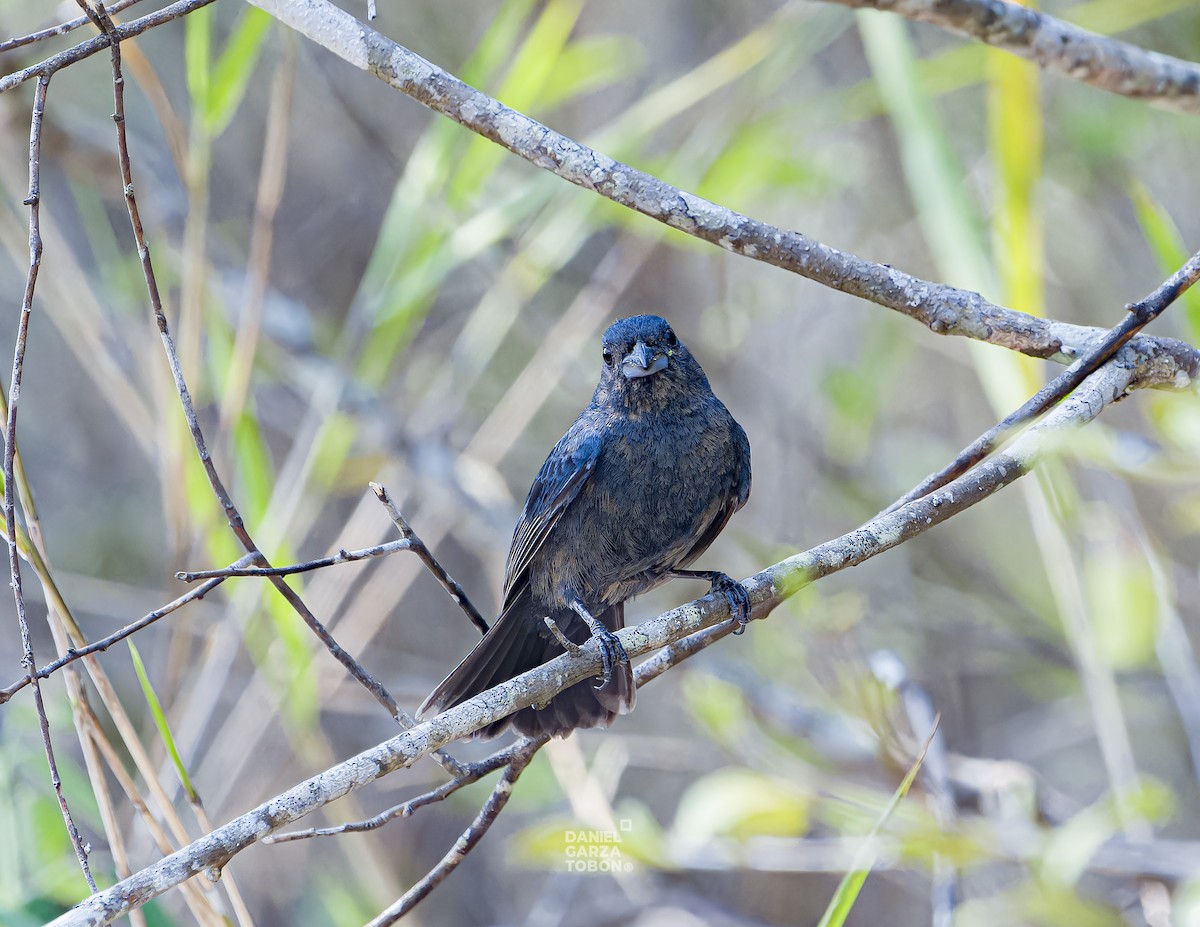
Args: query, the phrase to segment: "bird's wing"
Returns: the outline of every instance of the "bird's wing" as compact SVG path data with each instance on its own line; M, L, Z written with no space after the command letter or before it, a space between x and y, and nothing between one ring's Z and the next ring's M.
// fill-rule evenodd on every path
M721 504L716 508L712 519L679 563L679 567L685 567L703 554L723 530L734 513L741 509L747 502L751 487L751 463L749 443L744 431L738 423L734 420L732 438L737 455L732 482L729 493Z
M580 437L582 417L555 446L534 481L515 531L506 566L504 588L505 600L523 577L533 558L544 543L565 510L577 496L594 470L602 448L602 438L594 433Z

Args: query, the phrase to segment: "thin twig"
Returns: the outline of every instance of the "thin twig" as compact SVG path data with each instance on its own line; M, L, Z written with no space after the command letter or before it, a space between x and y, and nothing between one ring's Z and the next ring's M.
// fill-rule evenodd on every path
M471 602L464 589L446 571L412 529L392 500L386 488L379 484L370 481L369 486L384 507L403 538L409 542L412 550L435 577L451 598L464 612L481 633L486 634L489 627L487 622Z
M108 48L113 40L118 42L139 35L148 30L176 19L215 1L213 0L175 0L177 1L153 13L114 27L111 34L102 34L26 68L0 77L0 94L32 79L51 76L57 71Z
M1034 419L1071 392L1088 376L1113 357L1115 353L1200 279L1200 251L1189 259L1179 270L1143 299L1126 306L1127 314L1101 340L1022 405L962 450L950 464L929 476L884 511L889 512L940 487L965 472L985 457L1018 429Z
M103 638L81 647L71 648L59 658L45 665L34 674L39 679L44 679L76 660L103 651L189 603L201 599L224 581L224 577L219 577L198 587ZM30 683L29 675L0 690L0 706L8 701L15 693ZM256 556L247 554L237 563L250 563Z
M575 657L580 657L582 654L582 648L567 637L552 617L547 615L543 619L544 623L552 635L563 649L568 653Z
M453 793L502 767L510 764L519 755L531 750L535 751L548 742L549 736L542 735L537 737L523 738L482 760L464 765L462 772L440 786L390 808L371 818L324 828L316 828L271 835L263 839L263 843L272 844L311 838L363 832L374 830L399 817L409 817L418 809L443 800Z
M41 134L49 77L38 78L32 109L29 150L29 191L24 203L29 207L29 247L30 263L21 305L9 392L3 463L5 519L11 581L23 650L21 663L33 685L34 701L52 784L70 839L90 890L94 893L98 890L88 862L88 851L76 826L64 793L57 765L41 687L34 671L36 664L31 635L25 610L17 537L14 468L17 418L21 389L28 328L42 255L42 243L40 231L40 162Z
M230 528L254 561L265 567L270 566L245 528L243 520L217 472L206 444L182 369L163 306L135 195L124 114L124 80L121 69L120 32L107 23L111 44L114 97L114 121L117 133L118 155L128 213L152 310L179 398L196 450L213 492L224 511ZM347 652L340 646L282 576L268 576L270 581L329 651L347 670L389 713L397 723L406 729L414 725L414 719L404 711L381 683L372 676ZM462 764L444 750L438 749L432 752L437 762L453 776L461 772Z
M335 555L278 567L252 567L241 565L243 561L225 568L201 571L183 571L175 573L176 579L189 583L202 579L237 577L278 577L312 571L343 563L353 562L408 550L416 554L452 598L484 634L488 628L487 623L470 601L461 585L453 579L411 527L395 506L386 489L378 484L370 483L371 488L387 509L390 516L403 536L400 540L387 542L367 548L350 551L341 548Z
M85 15L26 35L13 38L0 42L0 53L6 52L50 38L66 34L90 22L90 17ZM115 14L142 1L140 0L117 0L106 7L110 14Z
M117 131L118 155L128 212L153 313L193 442L211 488L226 516L229 526L244 548L264 567L270 566L245 528L243 520L217 472L207 447L169 328L135 196L124 114L124 80L121 69L120 31L109 27L107 33L110 37L114 93L114 121ZM388 691L339 645L282 576L269 576L270 581L329 651L347 670L400 724L409 725L412 720L398 705Z
M175 574L175 579L188 583L203 579L238 577L278 577L308 572L344 563L348 563L413 549L414 545L409 539L388 542L368 548L349 551L341 548L335 555L278 567L253 567L239 565L246 561L245 556L235 564L224 568L200 571L182 571Z
M505 768L500 780L482 806L476 817L438 864L392 905L368 923L367 927L382 927L393 924L419 903L455 870L484 836L506 806L516 782L546 740L540 739L522 742L526 745Z

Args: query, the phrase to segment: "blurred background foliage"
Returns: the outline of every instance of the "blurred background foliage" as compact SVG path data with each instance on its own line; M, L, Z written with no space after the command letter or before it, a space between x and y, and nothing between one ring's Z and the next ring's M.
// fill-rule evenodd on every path
M366 481L387 484L418 532L488 614L495 611L509 531L542 457L589 397L599 369L598 335L613 318L647 310L666 314L699 358L754 446L755 493L701 564L741 576L859 525L1035 390L1051 367L989 347L941 338L886 311L691 240L542 173L289 34L257 10L226 0L125 45L128 120L139 201L186 373L217 463L260 546L275 564L378 543L393 534ZM845 923L927 924L940 887L957 870L958 924L1200 923L1200 790L1200 682L1191 639L1200 633L1200 406L1191 395L1136 395L1080 434L1041 473L882 558L806 590L763 622L655 682L611 732L578 734L541 752L482 847L409 919L426 924L815 924L869 831L876 864ZM501 100L608 154L729 207L1025 311L1107 328L1200 244L1200 121L1090 89L935 29L815 2L382 2L376 28ZM19 437L53 581L87 638L96 639L180 594L173 571L224 565L239 553L194 455L153 328L125 213L114 151L108 59L102 54L58 74L50 85L42 163L44 260L29 344ZM395 733L391 721L323 650L269 586L240 579L106 653L72 709L61 676L45 685L65 785L103 886L118 872L95 782L113 794L111 819L134 869L318 770ZM401 893L445 852L487 794L484 782L372 834L248 849L227 870L257 924L357 925ZM474 642L474 631L414 561L395 557L312 573L293 583L338 639L410 709ZM39 924L85 892L50 789L28 690L0 711L0 923ZM1200 4L1194 0L1047 2L1047 12L1165 53L1200 60ZM30 84L0 97L0 286L14 321L27 263L25 193ZM885 814L925 735L902 709L923 692L937 712L959 805L921 782ZM444 774L427 762L325 810L330 823L370 814L435 785ZM141 924L219 923L241 903L208 884L149 904ZM0 32L14 36L77 15L75 6L0 0ZM570 872L581 835L616 835L622 867L608 875ZM72 728L90 711L116 773L89 771ZM1200 342L1200 295L1188 296L1155 328ZM634 622L703 591L676 582L635 604ZM54 652L37 583L27 580L39 664ZM0 56L6 73L75 41L83 32ZM19 633L5 601L0 664L19 676ZM157 834L125 792L145 795Z

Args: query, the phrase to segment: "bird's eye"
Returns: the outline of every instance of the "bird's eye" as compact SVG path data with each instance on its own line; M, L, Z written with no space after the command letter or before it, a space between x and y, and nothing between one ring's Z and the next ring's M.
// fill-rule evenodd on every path
M602 355L605 365L610 367L613 365L614 359L613 353L607 347L603 351Z
M669 346L674 347L679 343L676 335L672 329L668 327L666 334L666 339Z

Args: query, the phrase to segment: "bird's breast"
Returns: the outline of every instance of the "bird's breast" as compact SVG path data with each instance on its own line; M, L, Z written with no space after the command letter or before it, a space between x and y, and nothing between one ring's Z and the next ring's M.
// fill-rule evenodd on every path
M729 414L721 407L710 414L653 416L611 421L593 475L554 530L555 542L546 544L540 564L532 564L531 580L554 600L574 594L593 604L614 604L657 585L665 571L681 566L696 542L727 504L734 484L737 456Z

